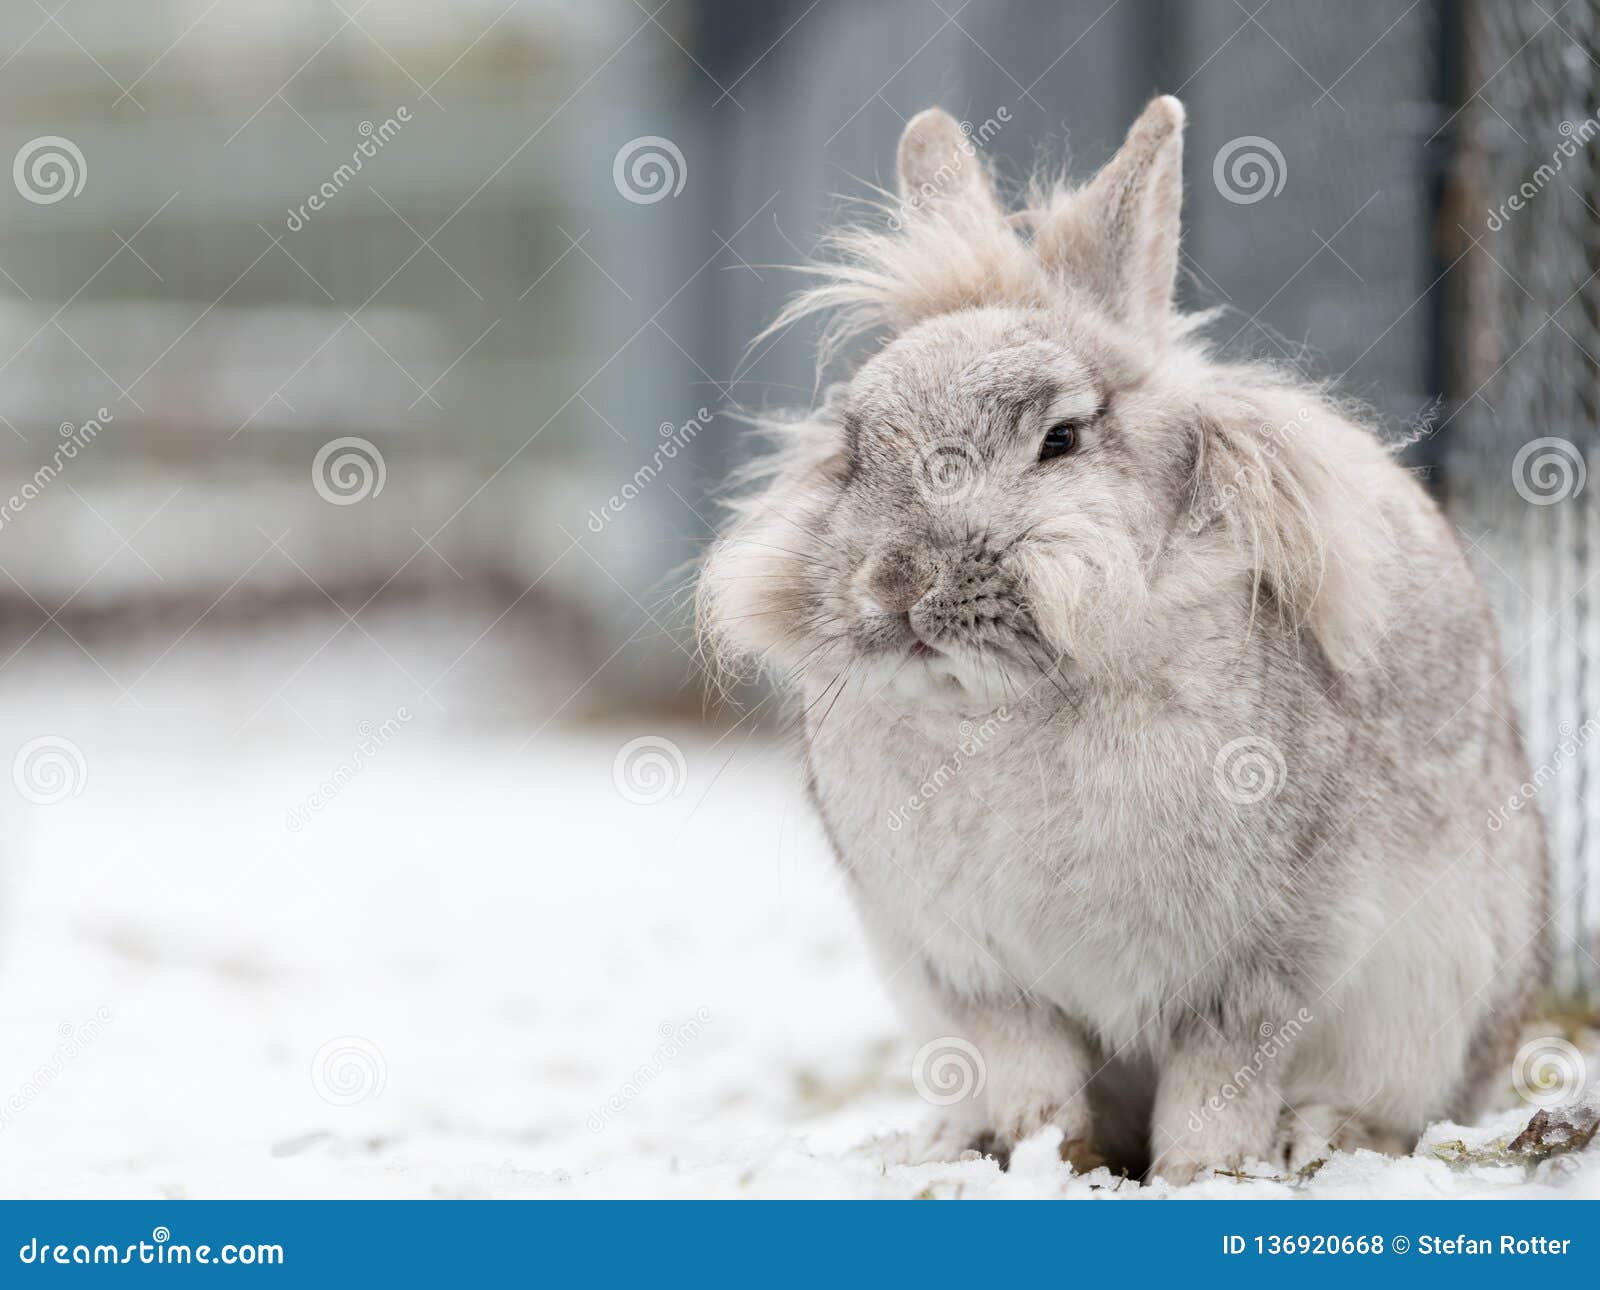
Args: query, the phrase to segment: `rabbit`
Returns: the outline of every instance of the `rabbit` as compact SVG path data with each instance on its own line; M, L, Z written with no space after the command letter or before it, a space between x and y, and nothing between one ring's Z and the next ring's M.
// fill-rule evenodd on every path
M938 1109L912 1158L997 1157L1049 1126L1073 1167L1120 1161L1172 1185L1255 1162L1295 1172L1342 1148L1408 1152L1431 1121L1474 1117L1509 1079L1512 1048L1545 970L1546 847L1536 811L1494 814L1528 774L1486 597L1438 506L1349 405L1296 373L1218 358L1202 337L1208 318L1177 309L1183 106L1164 96L1149 103L1112 159L1084 185L1033 183L1023 209L1010 211L959 123L937 108L911 119L898 146L899 207L887 226L842 231L817 285L788 305L774 327L825 310L824 356L866 332L881 340L813 412L784 421L701 566L695 602L708 653L719 669L766 668L799 712L807 792L844 875L873 954L920 1047L913 1079Z

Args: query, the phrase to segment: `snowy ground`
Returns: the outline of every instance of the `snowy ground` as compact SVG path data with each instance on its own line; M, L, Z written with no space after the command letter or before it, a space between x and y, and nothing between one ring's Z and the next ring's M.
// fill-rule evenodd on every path
M766 743L647 724L561 733L506 697L496 717L481 699L513 694L513 661L475 654L468 666L480 703L439 685L439 708L402 673L426 677L427 634L395 624L388 662L352 630L295 673L332 626L254 641L189 639L176 654L25 652L0 673L0 735L6 760L28 739L63 735L84 754L82 792L53 805L32 805L8 787L9 855L0 1002L0 1190L6 1196L1029 1197L1167 1195L1103 1172L1074 1178L1045 1141L1023 1147L1008 1174L986 1159L917 1168L892 1164L925 1109L910 1087L906 1054L782 750ZM1562 1165L1454 1168L1426 1149L1407 1161L1339 1156L1305 1185L1212 1178L1184 1191L1193 1196L1600 1196L1600 1151ZM644 735L670 737L685 757L683 791L653 805L626 801L613 782L618 749ZM307 811L308 795L356 754L359 721L392 733L322 810ZM1442 1126L1428 1141L1486 1142L1527 1120L1526 1108L1477 1131Z

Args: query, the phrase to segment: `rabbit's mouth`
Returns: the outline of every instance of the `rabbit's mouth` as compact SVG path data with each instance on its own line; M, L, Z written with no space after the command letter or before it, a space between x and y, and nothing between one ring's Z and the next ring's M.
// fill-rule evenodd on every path
M987 711L1023 689L1027 681L1009 650L985 644L938 640L936 644L917 637L898 646L877 650L863 680L870 692L896 695L901 699L969 713Z
M858 674L869 693L893 694L905 699L968 711L987 711L1009 695L1020 694L1036 676L1038 666L1030 664L1030 653L1022 639L1009 639L994 627L980 634L928 630L927 625L916 623L911 612L877 612L858 618L852 643L857 663L865 665Z
M872 613L860 619L856 631L856 644L863 654L897 662L919 659L928 660L944 657L946 650L930 641L914 625L908 612L903 611L896 613Z

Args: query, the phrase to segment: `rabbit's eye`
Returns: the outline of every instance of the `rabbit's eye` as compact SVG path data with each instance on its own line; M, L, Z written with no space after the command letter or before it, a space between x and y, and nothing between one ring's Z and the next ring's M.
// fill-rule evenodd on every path
M1049 428L1042 442L1038 460L1044 462L1067 454L1073 451L1077 443L1077 425L1073 422L1061 422Z

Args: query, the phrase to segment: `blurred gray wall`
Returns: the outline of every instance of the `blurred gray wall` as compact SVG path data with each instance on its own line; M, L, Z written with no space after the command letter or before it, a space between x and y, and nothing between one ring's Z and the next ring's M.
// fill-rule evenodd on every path
M592 71L628 33L631 7L497 3L335 5L324 0L148 0L77 0L56 19L30 4L0 9L0 139L8 158L66 157L82 188L62 195L6 184L0 226L0 465L14 485L51 461L63 427L109 413L105 431L0 531L0 605L26 628L44 612L189 616L216 600L216 619L243 610L360 604L370 595L424 595L468 582L520 590L549 565L566 540L546 521L577 476L596 471L595 431L608 434L568 382L613 352L606 281L584 261L594 207L616 200L607 169L590 166L588 143L606 132L604 109L572 110ZM330 506L311 485L318 450L343 435L369 440L383 460L383 487L360 505ZM659 88L661 52L637 45L638 66L606 96L615 111ZM556 568L537 595L582 607L593 571ZM66 138L82 164L49 139Z

